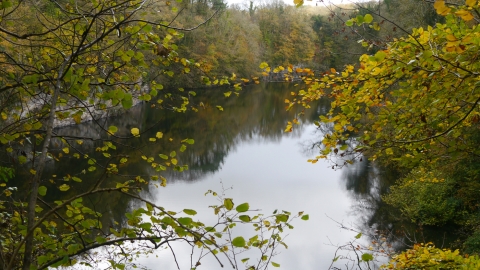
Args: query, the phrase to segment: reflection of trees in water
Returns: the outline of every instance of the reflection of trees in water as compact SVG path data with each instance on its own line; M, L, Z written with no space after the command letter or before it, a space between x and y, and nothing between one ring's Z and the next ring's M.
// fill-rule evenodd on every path
M111 161L96 149L103 146L103 139L110 139L117 142L117 149L110 154L129 155L134 150L137 154L131 155L127 164L119 169L119 175L111 175L105 181L105 185L114 186L118 183L129 180L129 175L140 175L145 176L159 174L167 178L170 183L177 181L197 181L219 170L230 152L235 151L238 144L247 141L279 141L284 136L299 136L303 126L297 126L293 134L284 132L286 123L295 117L295 112L285 112L285 98L291 98L291 92L296 91L292 84L270 84L254 85L241 91L240 96L226 99L221 89L196 89L197 95L191 102L200 110L196 112L175 113L164 109L160 110L148 103L133 107L128 113L112 118L99 120L101 124L106 130L111 125L118 126L117 136L129 136L131 128L136 127L145 132L138 139L122 140L107 136L98 125L91 122L57 129L58 134L89 138L93 140L85 140L81 145L72 140L72 146L82 154L80 159L73 157L73 147L69 156L62 152L63 142L53 141L52 153L56 156L64 155L59 161L48 162L43 180L48 189L48 201L60 200L65 196L85 191L103 176L104 169ZM86 198L88 204L103 214L104 223L109 224L112 220L123 221L124 214L130 206L130 200L112 192L109 196L92 196ZM180 173L173 170L169 170L158 173L139 156L154 157L159 160L158 154L167 154L176 150L179 163L189 165L189 170ZM58 181L69 175L81 178L83 183L68 181L72 189L63 193L49 184L49 178ZM28 170L21 170L16 180L19 187L28 185ZM318 110L309 110L305 116L298 118L307 124L318 117ZM96 171L88 172L88 160L83 158L84 153L98 162ZM180 152L180 139L193 138L196 144L188 145L184 152ZM154 137L157 131L163 132L163 138L153 143L148 139ZM221 105L225 111L218 111L216 105Z
M390 187L402 175L394 168L380 167L365 159L362 161L342 169L342 179L349 194L353 198L354 204L351 215L352 214L358 218L358 228L362 231L372 234L380 234L384 235L397 251L403 250L407 247L420 242L433 242L439 247L445 247L455 240L455 234L451 232L453 228L446 226L441 227L433 226L422 226L411 222L402 217L400 211L387 204L382 200L382 196L388 192Z

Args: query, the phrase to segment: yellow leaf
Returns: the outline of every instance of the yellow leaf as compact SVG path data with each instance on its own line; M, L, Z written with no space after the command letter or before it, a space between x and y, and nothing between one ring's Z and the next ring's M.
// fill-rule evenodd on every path
M469 11L465 10L459 10L455 12L455 14L463 19L463 20L468 21L472 20L474 18L472 14Z
M62 191L68 191L66 190L70 189L69 185L63 184L60 186L59 185L59 189Z
M137 128L132 128L131 131L132 135L137 136L135 137L139 136L139 129Z
M66 147L62 149L63 152L67 154L69 153L69 149L70 148Z
M160 175L161 183L160 185L163 187L165 187L167 183L167 181L165 177L161 176Z
M436 0L434 4L434 8L436 9L437 13L444 16L448 14L448 13L452 10L445 5L445 1L441 0Z
M457 39L454 35L450 34L451 35L447 35L446 38L448 41L457 41Z
M156 134L156 138L161 139L163 137L163 133L161 132L157 132Z
M297 6L299 6L303 5L304 1L302 0L294 0L294 4Z
M473 7L477 2L477 0L466 0L466 4L470 7Z
M292 123L290 122L289 121L284 131L285 132L292 132L293 130Z

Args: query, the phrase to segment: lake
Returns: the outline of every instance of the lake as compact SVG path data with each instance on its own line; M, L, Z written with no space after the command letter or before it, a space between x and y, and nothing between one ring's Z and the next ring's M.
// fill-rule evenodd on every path
M158 107L154 102L138 105L124 115L99 121L106 127L113 124L119 127L118 135L127 134L133 126L147 132L116 151L127 154L140 153L148 157L177 150L179 164L188 165L189 170L181 172L168 171L162 174L169 180L167 186L158 188L151 186L143 195L169 210L195 209L203 222L216 220L210 205L219 203L212 197L203 195L209 190L223 192L237 204L248 202L251 209L257 209L266 214L271 214L274 210L305 211L311 218L307 221L298 219L293 223L295 227L285 240L289 247L281 251L273 260L281 265L282 269L328 269L334 257L337 247L355 239L357 232L341 229L340 224L367 232L377 230L379 237L385 230L387 240L396 248L402 248L406 225L395 219L397 214L381 202L381 196L397 176L394 172L376 168L366 160L340 170L333 170L328 162L308 163L307 160L319 152L312 146L322 138L313 121L329 110L328 100L322 100L312 104L302 117L285 111L285 99L299 89L292 84L271 83L245 87L238 97L225 98L221 89L196 89L197 96L192 101L199 108L198 112L175 113ZM103 213L104 224L108 224L110 218L121 219L133 203L127 198L111 196L89 198L90 203ZM74 158L64 158L57 162L49 162L45 174L60 177L67 174L85 175L85 168ZM178 269L170 251L165 250L147 258L139 258L138 263L153 269ZM99 127L90 122L55 130L59 134L98 138L102 132ZM132 157L127 167L122 169L132 175L150 175L156 173L148 163ZM107 162L96 149L102 146L101 141L86 141L76 149L97 159L98 163ZM191 249L173 245L181 269L189 269ZM98 170L87 174L83 184L72 188L71 192L82 192L82 185L88 186L88 179L96 179L102 173ZM183 152L178 151L179 140L191 137L196 142ZM286 123L297 116L302 122L290 133L284 132ZM211 258L203 260L200 269L220 269L219 264ZM164 141L151 144L148 137L154 137L157 131L163 132ZM51 189L48 194L50 201L61 198L65 193ZM425 233L411 227L415 240L422 241ZM372 239L363 236L358 242L367 246ZM53 153L60 154L62 146L54 143ZM340 261L334 265L343 269L347 261ZM216 105L221 105L224 111L217 110Z

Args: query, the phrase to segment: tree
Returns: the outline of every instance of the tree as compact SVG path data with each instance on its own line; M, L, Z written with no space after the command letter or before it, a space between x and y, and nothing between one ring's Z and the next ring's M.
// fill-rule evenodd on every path
M0 203L0 264L3 269L45 269L49 267L70 266L78 264L95 268L101 257L91 256L90 251L106 246L110 252L103 254L114 269L124 269L138 254L147 254L174 241L183 241L193 248L197 247L216 257L222 253L233 267L238 268L237 256L244 248L260 251L258 261L241 260L248 268L255 269L269 265L276 248L281 245L283 228L292 228L290 222L296 215L308 220L308 215L283 212L268 216L250 215L248 202L234 207L233 199L221 196L219 205L213 207L219 221L211 227L193 219L196 210L186 209L179 212L169 211L143 198L138 194L152 182L167 183L161 172L170 169L181 171L189 167L176 159L176 151L146 157L134 140L155 125L133 127L127 131L114 126L105 127L97 120L117 110L130 109L136 102L157 99L158 106L179 112L195 108L189 103L194 92L164 90L158 76L172 77L180 73L189 73L195 62L178 56L175 40L183 35L177 30L188 31L193 30L208 21L216 12L210 12L204 21L192 27L175 27L177 6L145 0L124 1L120 0L67 0L47 1L25 0L5 0L0 3L0 112L2 119L0 126L0 142L8 155L23 170L27 170L31 175L29 190L18 190L11 185L14 171L7 165L1 166ZM141 205L126 214L126 221L114 220L111 226L102 223L101 214L86 203L86 198L97 194L119 194L135 200ZM58 134L54 129L55 125L78 123L86 119L94 121L102 135L75 136ZM82 173L61 175L45 175L45 164L66 157L77 160ZM150 164L156 174L148 176L130 175L124 168L127 163L141 159ZM238 224L251 224L257 231L256 236L246 239L241 236L234 237L231 230ZM94 158L81 150L81 145L89 141L102 142L96 151L102 154L102 158ZM116 146L121 144L131 146L139 155L128 156L116 151ZM175 140L179 152L195 141L189 137ZM50 202L44 195L58 191L69 195ZM160 131L148 141L155 144L165 139ZM85 191L69 193L81 187ZM53 148L53 142L59 146L59 151ZM193 262L192 269L201 263ZM164 19L155 19L160 13Z
M480 155L478 144L480 113L480 94L478 86L478 52L480 12L479 1L472 0L447 2L442 0L428 1L439 16L429 16L425 23L436 23L428 26L408 29L370 8L363 9L346 21L346 25L370 31L382 29L382 22L392 25L405 36L379 43L362 35L360 42L371 51L360 57L358 64L346 65L342 70L330 69L321 74L298 69L297 73L303 72L306 86L291 99L285 101L289 109L299 105L308 108L313 100L327 98L332 102L329 114L320 116L317 124L323 133L318 147L319 155L308 161L315 163L322 159L331 159L333 170L367 158L400 168L407 176L392 188L392 194L387 198L387 202L393 203L411 218L432 224L450 221L456 209L462 209L470 215L465 228L478 231L479 220L476 210L468 210L468 204L477 200L474 196L460 199L458 186L466 195L473 186L478 186L478 169L463 164L478 163ZM413 256L406 269L422 267L433 261L419 254ZM393 260L390 267L403 267L402 256L407 257L419 248L410 249ZM457 254L451 258L467 269L473 266L462 263L468 260ZM465 178L455 177L458 167L470 169ZM447 252L431 249L433 253L443 258ZM286 131L291 131L294 126L293 121L287 125ZM475 248L476 235L468 241ZM420 249L428 255L429 249Z
M430 243L426 244L419 244L414 246L413 248L395 256L389 264L384 266L383 269L418 269L419 267L425 269L477 269L480 265L480 261L478 256L465 257L460 254L458 249L454 251L437 248Z
M478 32L475 15L478 2L470 1L463 5L448 6L442 1L436 1L435 6L438 13L445 16L446 22L432 27L414 29L410 35L386 44L385 48L372 55L363 54L360 58L360 66L349 65L339 73L333 69L323 76L309 80L308 88L300 92L295 98L288 102L289 108L299 103L306 107L311 101L324 97L332 98L332 107L328 116L320 116L319 124L328 126L322 140L321 153L315 160L329 157L329 153L346 158L334 166L351 163L358 154L368 152L373 160L381 156L394 157L396 161L406 166L415 166L422 162L434 163L447 158L453 163L471 156L480 155L472 137L477 131L478 122L480 118L478 93L476 75L478 71L476 43ZM367 15L349 19L349 24L372 25L373 16Z

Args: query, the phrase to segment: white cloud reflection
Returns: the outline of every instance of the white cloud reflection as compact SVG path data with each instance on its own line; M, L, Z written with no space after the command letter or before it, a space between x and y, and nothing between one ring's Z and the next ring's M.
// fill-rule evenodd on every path
M237 204L249 202L251 209L261 208L262 212L269 214L276 209L294 212L303 211L311 216L309 221L296 220L294 223L295 229L291 230L286 241L290 249L284 250L273 260L281 264L281 269L327 269L333 259L336 247L328 245L330 240L335 244L343 244L354 237L355 233L342 230L331 219L348 224L354 223L353 218L348 216L352 203L340 180L341 172L327 168L327 164L320 162L314 165L306 162L306 158L301 152L301 142L311 139L315 127L311 126L299 137L285 137L279 142L249 142L239 143L236 152L230 152L220 171L210 175L203 180L192 183L176 182L158 190L155 195L157 203L167 209L180 210L193 207L202 221L209 217L213 223L216 219L208 205L218 204L212 196L203 196L207 190L221 191L220 180L225 188L232 187L227 193L227 197L232 197ZM169 251L162 251L157 257L151 256L139 262L151 269L173 270L177 268ZM182 269L190 269L190 249L176 249L176 256ZM217 262L211 258L202 261L201 269L222 269ZM231 269L224 259L225 269Z

